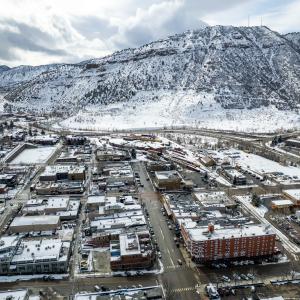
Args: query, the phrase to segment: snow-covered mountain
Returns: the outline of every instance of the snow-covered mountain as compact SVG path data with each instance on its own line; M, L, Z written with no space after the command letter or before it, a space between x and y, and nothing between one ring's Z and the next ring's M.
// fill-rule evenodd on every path
M4 71L8 71L10 68L8 66L4 65L0 65L0 73Z
M72 65L63 64L33 67L19 67L0 72L0 87L9 91L6 96L12 109L31 110L44 112L55 111L61 111L74 112L89 106L103 107L115 103L132 103L159 102L165 93L174 92L188 92L196 95L207 94L211 96L214 102L227 109L256 108L270 106L280 109L293 109L298 108L300 101L300 52L299 33L294 33L283 35L273 31L266 27L259 27L208 26L197 30L189 31L147 44L135 49L128 49L120 51L106 57L87 61ZM192 104L201 108L201 99ZM183 102L180 107L185 107Z

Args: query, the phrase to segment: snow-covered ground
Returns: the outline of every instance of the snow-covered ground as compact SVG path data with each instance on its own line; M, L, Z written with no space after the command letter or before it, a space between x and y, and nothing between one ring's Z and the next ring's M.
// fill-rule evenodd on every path
M276 162L257 155L253 154L246 153L242 151L238 151L240 152L240 157L235 161L238 163L243 167L247 168L249 166L250 169L260 174L276 172L281 172L288 176L298 176L299 179L300 177L300 168L295 167L291 166L284 166Z
M254 154L235 149L231 149L223 151L215 151L213 156L217 158L223 159L227 159L231 162L239 165L244 169L248 170L249 169L255 173L260 175L264 175L266 173L280 172L287 176L298 176L300 179L300 168L292 166L284 166L279 163L272 160L267 159L261 156Z
M34 164L45 163L49 158L56 148L54 147L40 147L38 148L26 149L19 154L16 158L11 161L11 164L28 164L26 165Z
M263 206L265 205L260 205L259 207L253 206L254 210L262 217L266 216L265 215L268 211L267 207ZM235 196L239 199L244 199L244 200L249 202L250 204L251 202L251 196L247 195L245 196Z
M0 94L0 112L3 112L4 111L4 107L3 107L5 103L5 101L3 97L5 96L2 94Z
M132 101L112 104L100 107L89 107L75 115L55 125L56 129L60 127L76 130L104 130L127 129L151 128L168 126L178 126L187 125L204 128L230 130L250 132L271 132L299 128L300 122L299 116L296 112L290 111L280 111L273 107L264 107L257 109L245 109L241 110L237 109L225 109L213 99L213 95L205 93L197 94L192 91L179 91L175 92L165 91L157 92L140 92L134 97ZM159 100L153 100L156 96Z

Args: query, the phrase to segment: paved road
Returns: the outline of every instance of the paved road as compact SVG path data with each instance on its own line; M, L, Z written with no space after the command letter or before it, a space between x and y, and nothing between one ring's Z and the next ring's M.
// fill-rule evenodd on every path
M94 291L94 286L96 285L109 287L111 289L119 287L117 286L127 287L131 287L140 284L144 286L157 285L157 280L154 275L148 276L146 275L138 277L123 277L95 278L93 276L85 278L81 278L77 279L73 282L68 280L54 281L31 281L27 283L26 282L0 283L0 290L26 288L30 287L33 292L37 292L44 289L51 288L56 291L60 294L64 296L70 296L73 292L76 293L80 291Z
M143 202L148 210L151 224L155 233L155 237L158 243L162 256L162 261L164 269L164 273L159 276L159 280L162 281L166 293L169 297L169 299L199 299L199 297L196 293L195 287L198 282L197 279L197 271L185 263L180 250L176 246L174 242L174 232L168 228L167 222L161 211L162 206L159 199L158 194L153 188L151 181L147 180L148 176L144 163L137 162L133 164L134 171L139 173L141 182L145 187L140 188L141 196ZM178 263L178 259L182 260L183 264L181 267Z

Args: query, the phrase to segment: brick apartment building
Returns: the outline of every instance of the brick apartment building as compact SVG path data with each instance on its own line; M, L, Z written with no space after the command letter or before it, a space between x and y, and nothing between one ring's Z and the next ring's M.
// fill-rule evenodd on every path
M276 234L268 227L261 225L251 225L240 228L235 227L231 228L214 228L214 224L207 227L199 227L195 226L195 222L191 222L194 224L188 223L183 223L181 226L182 235L187 249L193 260L202 263L207 263L211 261L238 258L251 258L272 255L274 251Z

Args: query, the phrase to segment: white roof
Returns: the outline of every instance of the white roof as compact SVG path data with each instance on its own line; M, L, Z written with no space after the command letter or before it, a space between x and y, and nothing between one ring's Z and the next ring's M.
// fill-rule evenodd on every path
M241 228L234 227L226 228L215 228L214 232L209 235L207 226L203 227L199 227L191 228L187 229L190 236L191 240L196 241L216 240L225 238L226 239L242 237L253 236L263 236L267 235L276 234L272 230L262 225L248 225ZM188 225L190 228L192 224L189 223Z
M145 225L146 223L145 217L142 215L136 215L138 216L125 217L109 218L111 219L104 218L100 220L96 220L91 222L91 227L97 227L98 230L106 230L116 228L116 229L121 227L122 228L133 226L141 225Z
M59 239L42 239L44 240L39 240L23 241L19 247L12 261L16 263L37 261L49 259L50 260L60 260L60 257L62 257L62 246L70 243L64 243Z
M210 193L202 192L195 192L194 195L197 200L201 202L205 202L208 204L210 204L226 202L230 201L230 199L226 194L226 193L221 191L217 191L215 192L208 192Z
M120 250L121 256L132 255L136 254L140 254L140 246L139 241L137 235L133 233L132 234L128 234L124 233L126 234L122 234L119 236L120 246Z
M300 189L289 189L287 190L283 190L284 193L290 196L295 199L300 200Z
M104 203L105 201L106 196L102 195L91 195L93 196L88 196L87 204L91 204Z
M0 239L0 251L4 251L6 249L10 247L15 247L17 244L19 240L19 237L17 236L2 236Z
M0 300L5 300L9 299L16 300L23 300L27 299L28 290L22 289L18 290L14 290L0 291Z
M157 171L155 172L155 176L160 180L172 179L179 178L180 178L180 177L177 171L172 170L170 171Z
M281 199L279 200L273 200L272 203L273 204L277 206L282 206L291 205L292 207L293 203L291 200Z
M56 216L49 215L45 216L26 216L16 217L11 224L10 227L19 226L41 225L48 224L55 224L59 223L59 216Z

